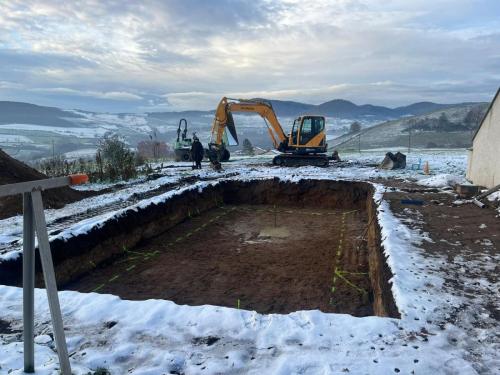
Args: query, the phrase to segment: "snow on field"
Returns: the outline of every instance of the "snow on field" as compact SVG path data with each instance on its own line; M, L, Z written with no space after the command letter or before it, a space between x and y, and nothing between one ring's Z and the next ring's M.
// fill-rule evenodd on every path
M9 129L21 131L33 131L48 132L66 136L73 136L79 138L92 138L101 137L105 134L107 130L103 128L77 127L60 127L40 125L28 124L6 124L2 125L2 129Z
M96 148L83 148L85 149L81 149L64 153L64 157L68 160L72 160L80 158L95 158L96 152Z
M25 136L12 134L1 134L0 132L0 143L33 143L33 141L29 138ZM0 130L1 132L1 127Z
M101 127L110 130L114 130L125 127L139 132L148 134L153 130L147 124L146 115L132 114L118 114L98 113L86 112L75 110L71 111L72 112L83 117L78 119L72 119L72 121L90 124L95 127Z
M382 198L385 188L376 183L377 214L382 233L384 251L393 274L392 290L401 315L401 319L372 317L359 318L344 314L328 314L317 311L300 311L288 314L259 314L255 312L215 306L182 306L164 300L126 301L115 296L65 291L60 294L71 361L74 374L86 374L99 368L106 368L113 374L160 374L164 373L207 374L219 373L282 374L335 374L340 373L363 374L477 374L472 365L475 359L468 354L464 345L468 332L449 321L449 315L464 301L443 289L444 278L438 265L447 259L425 257L419 245L426 235L418 229L412 229L392 214L387 203ZM358 158L353 155L340 155L346 159L361 162L345 168L271 168L260 164L269 162L269 158L255 158L251 163L247 159L225 164L225 177L234 179L275 178L290 181L305 179L371 179L379 177L394 177L418 180L431 178L420 171L380 171L362 164L382 161L383 153L374 153ZM37 374L56 374L58 361L50 335L49 312L44 290L36 290L36 352ZM79 202L59 210L46 210L49 220L75 212L108 199L114 194L117 198L198 172L186 168L166 170L166 176L154 181L132 185L124 191ZM138 202L133 205L67 228L60 235L70 235L85 230L127 210L163 201L187 189L201 189L218 181L203 181ZM22 304L22 288L0 286L0 319L11 322L11 329L21 330ZM0 335L0 371L22 374L22 343L19 335ZM465 156L459 153L452 155L420 153L412 156L429 160L434 175L451 174L463 177ZM485 345L481 366L493 375L499 365L493 346ZM19 232L19 217L2 221L12 232ZM202 170L204 177L215 176L217 172Z

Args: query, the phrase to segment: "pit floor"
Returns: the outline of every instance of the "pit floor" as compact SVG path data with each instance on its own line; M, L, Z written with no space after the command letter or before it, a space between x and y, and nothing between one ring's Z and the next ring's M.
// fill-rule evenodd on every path
M132 300L161 299L170 300L179 304L196 305L210 304L252 310L262 313L287 313L299 310L319 309L324 312L347 313L357 316L373 315L371 286L368 271L367 248L362 236L367 225L366 212L357 210L303 209L257 205L223 206L191 218L155 238L142 243L134 249L125 249L122 257L100 267L83 277L65 286L66 289L88 292L108 293Z

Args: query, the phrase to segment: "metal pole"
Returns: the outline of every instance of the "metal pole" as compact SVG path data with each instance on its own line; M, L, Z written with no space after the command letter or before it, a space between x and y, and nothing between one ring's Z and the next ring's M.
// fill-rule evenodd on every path
M35 275L35 232L32 201L30 193L23 193L23 331L24 353L24 373L34 373L34 297Z
M54 334L61 371L62 375L71 375L71 370L66 343L60 306L58 297L56 280L48 236L41 193L41 190L34 190L31 194L39 250L50 311L51 315Z

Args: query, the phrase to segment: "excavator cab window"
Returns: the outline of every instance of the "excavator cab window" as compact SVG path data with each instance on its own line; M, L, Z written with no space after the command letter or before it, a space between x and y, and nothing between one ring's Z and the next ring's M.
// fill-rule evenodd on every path
M292 128L291 135L292 139L292 143L293 145L297 144L297 131L300 124L300 119L298 118L299 119L295 119Z
M301 129L300 139L300 143L303 145L310 141L314 135L313 134L313 126L312 119L308 117L307 117L303 119Z
M324 125L324 119L321 117L305 117L302 122L300 142L302 146L307 143L318 134L324 130L325 123Z
M325 123L324 119L320 117L316 117L313 121L314 121L314 135L316 135L323 131L325 127Z

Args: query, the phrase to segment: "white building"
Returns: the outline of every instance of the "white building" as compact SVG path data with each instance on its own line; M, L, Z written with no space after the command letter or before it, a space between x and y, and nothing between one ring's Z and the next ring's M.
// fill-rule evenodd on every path
M475 184L489 188L493 187L500 184L500 88L499 88L473 138L473 143L469 153L468 161L467 178Z

